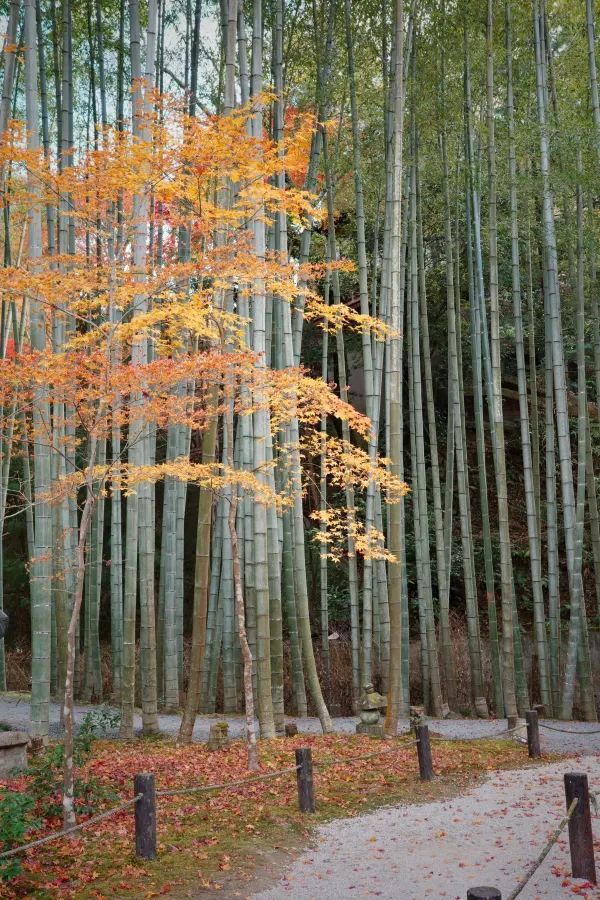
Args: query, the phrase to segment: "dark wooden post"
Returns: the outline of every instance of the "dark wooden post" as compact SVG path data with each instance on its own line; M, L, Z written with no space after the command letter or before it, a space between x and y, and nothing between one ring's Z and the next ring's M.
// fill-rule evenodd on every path
M417 751L419 766L420 776L422 780L432 780L434 777L433 765L431 753L429 734L429 730L427 725L417 725L415 730L418 741L417 746Z
M539 730L538 711L533 709L526 711L528 749L529 757L534 758L539 758L541 755Z
M494 887L484 886L470 888L467 892L467 900L502 900L500 891Z
M597 883L595 864L588 784L587 775L582 773L566 773L564 779L567 811L575 797L578 801L569 823L569 839L572 869L572 877L585 879L594 884Z
M313 774L311 748L300 748L295 750L295 754L297 769L298 799L300 811L304 812L315 813L315 804Z
M136 856L141 859L152 860L156 858L156 810L155 783L154 774L144 773L134 776L134 795L142 795L135 805L135 830Z

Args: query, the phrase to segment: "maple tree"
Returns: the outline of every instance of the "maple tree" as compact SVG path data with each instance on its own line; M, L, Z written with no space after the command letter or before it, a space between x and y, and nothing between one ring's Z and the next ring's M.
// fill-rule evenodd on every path
M36 535L41 529L38 516L57 517L63 524L46 547L36 543L32 567L48 566L54 551L64 568L65 593L56 640L64 677L64 823L74 824L73 769L73 701L76 681L77 635L84 596L86 607L86 667L93 649L93 619L99 615L89 574L94 523L104 502L127 503L127 554L134 527L133 559L126 557L125 588L117 611L124 623L121 669L122 734L127 737L133 726L136 597L127 578L129 565L139 566L142 705L145 731L153 731L157 708L154 586L144 601L147 546L142 515L157 480L197 485L202 495L227 501L238 637L242 646L250 767L257 768L251 650L246 635L246 616L236 523L237 501L251 496L257 515L301 503L300 456L325 450L331 485L385 483L390 503L402 496L405 487L387 471L385 460L374 460L331 438L324 445L318 431L329 416L344 420L355 433L368 438L371 424L324 383L297 366L267 370L263 354L248 344L249 321L243 310L259 288L288 309L301 291L307 316L314 315L328 328L367 328L371 318L351 312L331 318L310 286L319 273L306 264L301 269L280 253L258 254L248 223L271 222L282 214L294 220L316 215L309 193L274 184L284 152L292 158L312 130L312 119L298 119L298 132L276 143L248 128L270 97L256 97L251 104L219 117L192 117L173 99L156 95L134 82L134 90L143 92L139 114L143 120L131 134L105 127L95 147L59 168L15 122L0 150L0 165L11 166L14 183L12 216L27 222L29 251L18 264L0 270L0 290L15 323L30 317L32 344L22 343L0 363L0 395L6 415L1 427L16 446L34 447ZM76 234L71 253L41 253L43 212L58 197L69 198L61 213ZM239 465L234 456L235 430L249 419L264 419L274 443L250 468ZM210 458L197 460L178 450L156 460L157 436L174 430L211 440ZM146 218L150 198L156 211L153 226L162 230L160 261L147 252ZM39 673L41 731L50 684ZM274 469L291 467L292 477L282 488L276 484ZM366 557L375 540L368 534L355 544ZM34 634L48 663L47 633ZM272 690L267 668L267 683L259 679L259 698ZM213 457L216 435L223 446L221 463ZM186 233L185 257L175 235ZM382 325L373 321L374 334L385 335ZM26 22L31 31L32 6L27 7ZM341 511L336 511L336 531L340 530ZM333 542L328 528L319 537Z

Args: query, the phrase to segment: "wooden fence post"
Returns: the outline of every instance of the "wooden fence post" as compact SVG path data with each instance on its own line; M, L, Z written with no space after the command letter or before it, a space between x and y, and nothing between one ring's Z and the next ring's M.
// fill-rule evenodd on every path
M433 765L431 753L429 734L429 730L427 725L417 725L415 730L418 741L417 746L417 751L419 766L420 776L422 780L432 780L434 777Z
M535 710L527 710L526 714L528 749L529 758L538 758L541 756L538 712Z
M152 860L156 858L156 803L154 774L148 773L141 773L134 776L134 795L142 795L135 805L135 831L136 857L146 860Z
M569 821L569 839L572 869L572 877L585 879L594 884L597 882L594 855L594 851L587 775L582 773L566 773L564 779L567 811L575 797L579 801Z
M494 887L484 886L470 888L467 892L467 900L502 900L500 891Z
M313 774L311 748L300 748L295 750L295 754L297 769L298 799L300 811L304 812L315 813L315 804Z

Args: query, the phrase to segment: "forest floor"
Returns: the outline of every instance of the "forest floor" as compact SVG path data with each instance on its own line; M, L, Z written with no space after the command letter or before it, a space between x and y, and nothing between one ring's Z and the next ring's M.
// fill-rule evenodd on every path
M248 778L245 742L235 739L228 749L210 753L202 742L212 722L227 719L234 737L242 735L243 717L200 716L192 745L178 747L174 741L180 717L160 715L162 736L124 742L107 735L95 740L77 769L83 786L81 816L112 807L131 797L133 774L146 770L155 773L157 789L175 792L158 800L158 859L144 864L133 854L133 817L131 808L82 831L75 840L52 842L26 855L21 877L0 889L0 896L72 897L85 898L173 896L179 898L218 896L281 898L318 898L371 895L392 898L465 897L467 887L483 880L505 888L514 885L564 812L562 771L590 771L592 791L600 782L600 734L594 724L546 722L570 734L542 729L543 761L529 761L524 743L506 737L506 720L429 720L436 780L420 782L415 747L401 735L398 742L384 743L354 734L356 718L335 719L337 734L322 736L316 719L298 720L298 736L260 742L261 772L288 770L284 776L208 793L180 793L178 789L210 784L224 785ZM26 836L31 839L60 828L60 768L56 762L57 743L32 760L33 771L0 786L36 797L35 824ZM561 897L572 893L600 897L569 879L565 840L542 867L543 888L522 897ZM298 811L293 750L310 745L315 763L317 813L311 817ZM10 694L0 698L0 723L25 729L29 724L29 696ZM59 707L52 704L52 735L59 736ZM98 706L77 706L77 721ZM558 761L558 754L579 758ZM317 837L317 850L307 851ZM372 758L355 761L366 753Z
M531 770L495 772L485 782L452 799L381 809L369 814L320 826L310 848L298 856L271 887L251 894L259 900L338 900L343 897L377 896L384 900L465 899L468 888L480 885L494 886L507 898L565 814L563 773L574 770L587 773L592 790L600 785L600 757L585 756ZM520 895L521 900L553 900L575 895L590 898L600 898L600 889L570 875L568 835L564 833ZM593 816L597 861L600 865L600 821Z
M80 820L92 813L111 809L132 797L134 774L152 771L157 785L157 859L151 863L136 859L134 852L133 815L130 807L79 832L74 840L61 839L34 849L23 858L22 873L0 889L1 896L69 897L86 898L175 896L179 898L215 894L226 897L248 897L254 892L269 860L281 872L282 861L301 852L309 843L316 827L332 820L361 815L383 806L420 803L460 795L491 771L533 766L523 745L511 739L449 740L433 737L432 749L436 778L433 782L420 782L416 750L410 738L385 743L357 734L305 734L259 742L261 773L270 779L257 781L249 778L246 742L235 739L228 748L209 753L203 742L178 747L171 735L128 741L96 738L77 764ZM31 770L0 785L12 793L35 798L30 826L18 844L61 829L61 791L60 744L54 743L30 760ZM304 746L312 747L317 804L316 815L303 814L298 810L294 749ZM224 789L205 793L203 786L220 784Z

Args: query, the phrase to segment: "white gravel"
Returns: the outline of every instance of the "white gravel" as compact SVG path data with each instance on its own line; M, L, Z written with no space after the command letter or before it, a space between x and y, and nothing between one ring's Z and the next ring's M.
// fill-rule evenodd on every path
M600 753L600 725L581 722L565 722L550 720L541 720L541 724L568 731L568 733L558 732L541 727L542 750L566 753ZM450 739L464 739L495 736L507 729L507 719L487 720L466 719L426 720L431 730ZM14 729L28 731L30 726L29 705L29 696L9 693L0 696L0 722ZM219 715L197 716L193 737L197 741L207 740L211 723L218 721L228 721L230 728L230 736L240 737L246 724L242 715ZM180 723L180 715L159 714L160 731L168 735L177 735ZM320 733L321 727L318 718L300 718L288 717L287 720L296 722L301 733ZM334 731L341 733L354 733L358 719L354 717L342 717L333 719ZM50 704L50 732L54 737L61 734L59 703ZM90 710L98 709L99 706L78 704L75 709L76 722L80 723ZM401 720L398 733L409 732L409 720ZM136 712L135 725L137 733L141 733L141 716Z
M367 815L331 823L317 830L314 849L301 854L274 888L253 895L261 900L316 900L374 896L390 900L422 900L427 897L465 900L468 888L484 884L498 888L505 899L540 851L565 812L563 774L569 771L588 772L591 791L600 789L600 756L586 756L539 768L495 773L484 784L453 800L383 809ZM571 878L568 842L566 831L519 897L525 900L573 897L599 898L600 891ZM600 819L592 819L596 836L600 837Z

